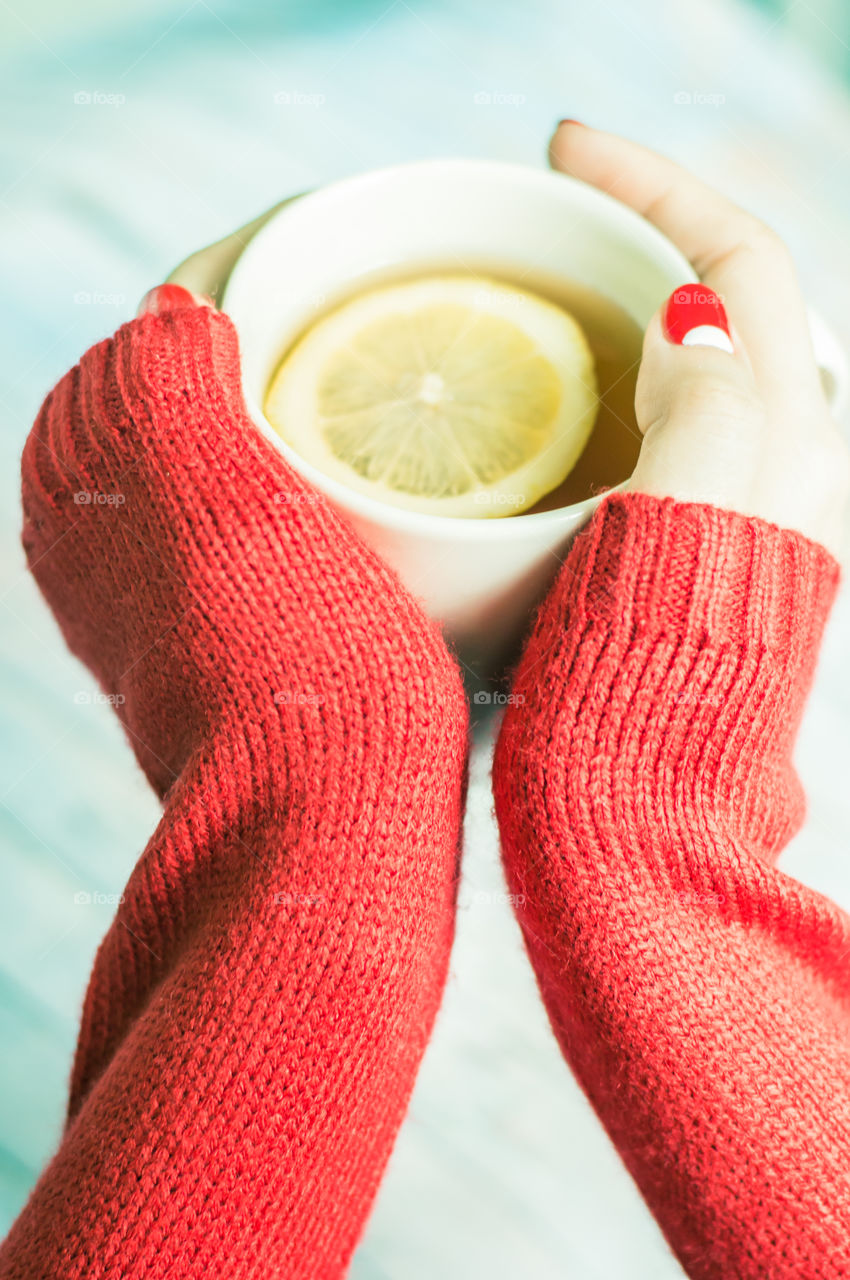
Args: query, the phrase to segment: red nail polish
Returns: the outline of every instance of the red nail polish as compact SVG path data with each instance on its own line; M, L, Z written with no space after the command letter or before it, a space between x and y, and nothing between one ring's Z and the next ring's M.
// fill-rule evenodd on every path
M198 297L186 288L178 284L166 283L155 287L148 291L141 300L137 311L138 315L149 313L156 315L169 311L190 307L195 308L207 304L205 300Z
M719 347L731 353L734 349L732 344L728 319L721 299L712 289L699 282L681 285L670 295L663 312L663 330L666 338L672 343L680 345L702 345Z

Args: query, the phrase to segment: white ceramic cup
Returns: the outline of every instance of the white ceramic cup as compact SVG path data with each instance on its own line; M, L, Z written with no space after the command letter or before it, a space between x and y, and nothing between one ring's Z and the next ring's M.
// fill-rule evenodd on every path
M697 279L690 264L662 234L630 209L593 188L559 174L479 160L451 159L411 163L342 180L284 205L262 225L235 262L219 305L231 316L239 333L246 404L257 426L310 482L327 496L443 626L465 664L481 675L493 671L512 651L537 602L562 563L568 543L599 503L598 497L556 510L497 519L459 519L413 513L369 498L322 474L284 443L263 414L264 393L282 353L328 302L379 271L424 262L465 269L501 263L509 275L531 270L588 284L620 304L642 328L677 285ZM841 350L819 320L812 334L823 353L824 381L835 401L845 393L847 374Z

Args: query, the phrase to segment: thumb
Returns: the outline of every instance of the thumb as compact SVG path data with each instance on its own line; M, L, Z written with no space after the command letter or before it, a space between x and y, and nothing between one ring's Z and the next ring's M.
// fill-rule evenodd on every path
M636 391L636 417L644 442L629 488L680 501L709 503L747 513L751 510L765 428L765 413L745 349L729 323L721 298L710 287L698 282L678 287L651 321L646 331Z

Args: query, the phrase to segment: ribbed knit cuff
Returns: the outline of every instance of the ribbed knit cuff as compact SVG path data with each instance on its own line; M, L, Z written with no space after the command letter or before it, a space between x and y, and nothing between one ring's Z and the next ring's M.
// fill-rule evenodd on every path
M514 681L516 704L506 714L494 771L510 791L504 807L518 810L544 775L546 804L560 808L560 838L597 849L603 831L606 861L615 847L640 877L650 868L658 884L713 886L716 878L731 902L724 848L747 848L761 860L772 860L802 821L804 800L791 763L793 742L812 679L822 632L839 581L839 565L825 549L796 532L715 507L631 493L607 497L572 547L556 585L542 607Z
M798 533L758 519L704 504L675 502L635 492L608 496L576 543L564 570L573 610L588 617L615 617L618 628L670 634L699 645L736 643L802 653L816 647L839 583L840 569L827 549Z

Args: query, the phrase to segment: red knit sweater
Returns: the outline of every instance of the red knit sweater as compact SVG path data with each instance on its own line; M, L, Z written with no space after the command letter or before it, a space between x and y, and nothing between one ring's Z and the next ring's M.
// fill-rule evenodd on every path
M690 1276L704 1280L836 1280L850 1275L850 919L832 903L775 868L777 855L803 819L804 803L790 755L839 572L828 552L795 533L707 506L680 505L635 494L608 499L575 545L522 659L497 749L493 776L508 879L523 904L520 923L559 1044Z
M187 310L137 319L88 353L49 396L29 436L22 463L28 561L71 646L113 696L137 757L164 802L163 817L131 876L115 919L100 947L86 996L64 1139L0 1252L0 1275L31 1280L334 1280L345 1272L398 1130L441 997L453 931L467 726L461 679L439 635L389 572L256 432L242 406L236 334L225 315Z
M455 667L432 629L392 577L254 431L242 406L235 335L225 316L183 311L135 321L90 352L48 398L24 454L25 541L31 566L73 649L90 664L117 706L140 761L165 802L163 818L135 870L95 965L84 1011L66 1135L0 1253L0 1277L18 1280L273 1280L337 1280L344 1275L398 1127L439 1001L451 940L466 719ZM608 498L574 546L521 661L493 769L508 874L543 997L564 1051L688 1272L705 1280L794 1280L850 1276L850 921L830 903L777 871L775 857L803 815L790 753L838 572L829 554L797 535L718 510L634 496Z

